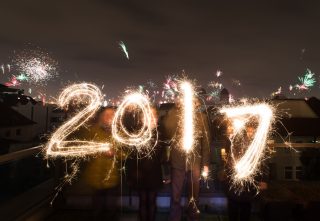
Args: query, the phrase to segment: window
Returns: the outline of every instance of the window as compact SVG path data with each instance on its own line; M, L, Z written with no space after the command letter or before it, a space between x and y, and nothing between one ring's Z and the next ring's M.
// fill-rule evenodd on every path
M21 135L21 129L16 129L16 135L19 136Z
M303 174L303 170L302 166L297 166L296 169L296 179L300 180L301 179Z
M11 131L9 130L5 132L5 136L8 137L12 136L11 135Z
M286 166L284 171L285 175L284 173L285 177L283 177L287 180L292 180L293 178L293 170L292 166Z
M227 156L225 148L221 148L221 153L220 151L222 160L226 162L227 158Z

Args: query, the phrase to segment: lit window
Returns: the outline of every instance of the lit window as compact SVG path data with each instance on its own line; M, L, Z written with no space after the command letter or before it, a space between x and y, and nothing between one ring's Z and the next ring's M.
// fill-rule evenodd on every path
M227 157L226 150L225 148L221 148L221 152L219 153L221 153L221 157L223 161L226 161Z

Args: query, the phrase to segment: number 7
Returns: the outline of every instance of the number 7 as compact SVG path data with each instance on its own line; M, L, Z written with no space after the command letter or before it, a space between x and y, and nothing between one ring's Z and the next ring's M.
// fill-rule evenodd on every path
M273 117L273 110L269 105L265 104L258 104L258 105L224 108L219 112L225 113L227 117L231 120L233 124L238 126L232 136L233 137L239 133L244 125L249 121L250 117L256 116L258 120L258 126L254 137L251 143L243 155L239 160L235 160L234 156L232 154L232 158L234 165L234 171L233 178L235 183L252 182L252 177L256 174L263 156L266 147L266 143L268 135L271 125ZM231 150L232 152L233 145L231 145Z

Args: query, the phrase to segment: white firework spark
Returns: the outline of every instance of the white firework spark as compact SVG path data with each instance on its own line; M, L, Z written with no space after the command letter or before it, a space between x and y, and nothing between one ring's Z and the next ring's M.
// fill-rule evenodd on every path
M221 70L217 70L216 73L216 77L218 77L222 76L223 72Z

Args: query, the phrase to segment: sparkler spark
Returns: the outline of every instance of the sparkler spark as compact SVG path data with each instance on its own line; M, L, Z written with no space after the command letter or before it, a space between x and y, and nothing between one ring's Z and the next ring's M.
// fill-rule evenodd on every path
M209 174L208 173L207 171L202 171L202 173L201 174L204 179L207 179Z
M120 41L119 44L120 47L125 54L127 59L129 60L129 55L126 47L123 41Z
M183 121L183 131L182 146L186 153L188 153L192 150L194 143L194 110L193 101L194 103L193 97L194 93L192 85L188 82L182 82L181 84L181 88L183 96L183 117L182 115Z
M75 84L68 87L63 90L58 99L58 105L62 108L66 108L71 101L80 102L86 102L87 106L55 131L46 146L46 156L49 157L58 157L56 156L73 157L82 156L95 153L109 151L111 146L107 143L104 143L89 141L74 140L68 141L65 139L71 134L78 129L83 125L91 118L92 118L99 108L103 97L101 92L98 87L92 84L82 83L80 84Z
M252 116L256 117L258 121L258 126L254 137L251 143L248 147L243 156L239 159L235 159L234 155L231 153L234 165L233 178L234 183L242 185L247 182L253 182L253 177L256 175L266 147L266 142L273 118L273 110L269 105L265 104L259 104L255 105L251 105L238 107L225 108L221 109L220 113L225 113L227 117L231 120L236 129L230 137L232 143L236 135L240 133L241 129L249 121ZM232 153L233 142L230 149Z
M152 112L148 98L142 94L135 92L137 93L132 93L126 96L123 101L118 108L115 114L112 124L112 134L115 140L123 144L133 147L136 147L137 152L145 151L150 149L150 142L153 136L153 129L155 129L156 121ZM123 123L123 121L126 111L126 110L135 106L140 109L142 113L142 125L137 133L131 133L126 127Z

